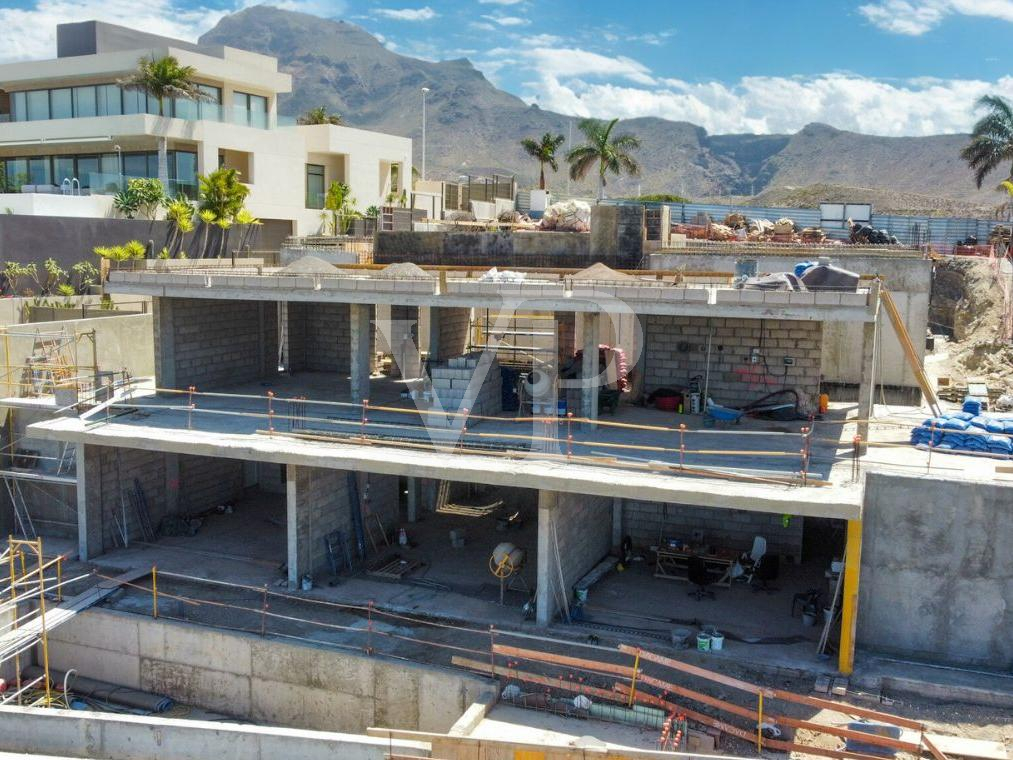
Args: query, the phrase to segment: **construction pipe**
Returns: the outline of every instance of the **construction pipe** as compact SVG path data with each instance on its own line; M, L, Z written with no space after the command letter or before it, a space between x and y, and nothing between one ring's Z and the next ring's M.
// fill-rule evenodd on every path
M162 713L173 707L175 703L170 697L145 692L73 674L69 681L71 693L80 697L103 701L149 713ZM44 675L44 670L38 666L29 666L22 670L22 681L29 681ZM56 683L64 683L67 675L62 671L50 669L50 677Z

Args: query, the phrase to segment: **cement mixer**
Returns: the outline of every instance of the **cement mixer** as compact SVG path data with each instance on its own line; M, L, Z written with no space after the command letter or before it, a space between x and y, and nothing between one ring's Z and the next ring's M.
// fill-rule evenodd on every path
M490 572L500 581L500 605L504 604L505 591L508 586L512 588L515 583L519 583L523 590L527 590L526 585L519 574L524 565L526 554L524 550L509 542L502 542L495 547L489 561Z

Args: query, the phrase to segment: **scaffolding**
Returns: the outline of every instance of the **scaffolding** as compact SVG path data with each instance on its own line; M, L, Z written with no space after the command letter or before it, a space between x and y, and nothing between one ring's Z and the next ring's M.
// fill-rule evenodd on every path
M48 633L52 611L47 609L47 593L52 593L58 603L62 601L62 555L47 561L44 554L42 538L18 539L10 536L6 550L0 556L8 567L8 585L0 594L0 665L13 663L15 674L15 690L10 694L0 694L0 704L14 703L26 706L67 706L64 697L54 691L50 676ZM38 645L42 674L26 683L22 681L22 658ZM54 574L47 578L47 571Z

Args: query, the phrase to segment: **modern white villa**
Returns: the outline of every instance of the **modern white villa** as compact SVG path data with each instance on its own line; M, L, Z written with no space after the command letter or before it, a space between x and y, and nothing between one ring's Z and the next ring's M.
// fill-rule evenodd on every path
M199 46L97 21L58 25L56 59L0 64L0 207L17 214L99 217L113 216L112 195L131 177L157 177L157 148L160 137L168 138L170 193L196 197L197 177L221 167L236 168L251 191L246 206L260 219L290 222L292 235L318 232L326 188L335 180L347 183L361 208L383 204L390 194L399 195L411 173L411 139L334 125L296 125L294 118L277 115L278 96L291 91L292 77L279 71L276 58L223 46ZM160 117L158 102L141 92L122 89L115 83L135 70L140 58L172 56L197 70L196 80L209 97L207 103L180 99L164 103Z

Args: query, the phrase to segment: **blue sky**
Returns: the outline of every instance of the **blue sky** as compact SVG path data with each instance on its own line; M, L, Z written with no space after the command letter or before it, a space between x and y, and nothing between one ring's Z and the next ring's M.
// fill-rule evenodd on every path
M916 135L966 131L974 121L973 101L991 91L1013 97L1008 49L1013 38L1013 0L713 0L709 2L580 0L412 0L278 0L277 6L355 22L378 36L395 52L435 60L466 57L499 86L545 108L583 116L655 116L692 121L714 132L791 132L815 120L842 128L887 135ZM60 21L99 18L193 40L226 13L253 4L253 0L57 0L0 0L0 54L12 59L52 57L54 25Z

